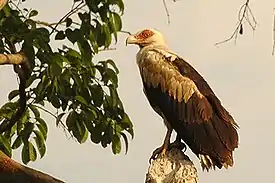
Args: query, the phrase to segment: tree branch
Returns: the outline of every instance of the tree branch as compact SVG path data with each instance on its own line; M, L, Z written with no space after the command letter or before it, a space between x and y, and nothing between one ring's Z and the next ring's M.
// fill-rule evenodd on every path
M7 156L1 151L0 152L0 182L3 183L64 183L64 182L53 177L49 175L33 169L22 165L16 162Z
M0 9L1 11L6 4L7 4L8 0L0 0Z
M50 35L54 33L53 32L57 29L58 25L60 25L62 22L75 13L79 10L86 6L86 2L85 4L84 1L81 1L77 6L73 8L58 21L53 28L50 34Z
M275 11L272 13L274 14L273 17L273 42L272 51L272 55L274 55L275 47ZM274 10L275 10L275 9L274 8Z
M174 148L167 152L166 156L164 157L159 156L157 159L153 161L149 168L147 175L146 173L146 178L145 183L182 183L180 182L189 183L196 183L198 182L198 178L197 171L191 160L184 153L178 149Z
M167 18L168 24L170 24L170 15L166 2L166 0L163 0L163 3L165 10Z
M3 63L8 62L9 64L13 64L14 72L16 72L18 75L20 81L19 86L19 104L20 104L19 108L11 118L9 121L3 122L0 125L0 134L12 128L13 125L21 118L24 113L26 109L26 95L25 90L26 86L26 82L30 68L27 57L25 57L23 53L16 53L16 49L14 44L13 44L8 40L6 40L10 50L11 50L11 54L3 55L2 53L2 61Z
M239 11L238 21L237 26L230 37L220 42L214 44L217 46L217 45L225 43L233 39L237 40L237 38L238 34L243 35L244 28L243 27L244 22L246 19L246 21L254 32L255 28L256 30L257 23L255 18L249 6L249 0L246 0L246 1L241 7ZM252 20L250 20L250 17L252 17Z
M11 64L19 65L27 63L27 59L25 55L21 52L22 53L8 54L0 54L0 65Z

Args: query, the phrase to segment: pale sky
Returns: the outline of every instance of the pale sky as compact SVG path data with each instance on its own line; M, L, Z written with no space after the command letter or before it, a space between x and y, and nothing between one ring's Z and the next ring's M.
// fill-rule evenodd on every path
M272 38L273 9L275 5L273 0L260 1L252 0L250 4L258 23L257 30L253 33L248 26L244 26L244 35L239 38L236 46L233 41L217 47L213 44L230 36L236 25L238 9L245 0L223 1L214 0L202 1L193 1L182 0L175 3L170 0L166 0L170 13L171 22L168 26L162 0L140 0L138 1L125 1L125 13L123 17L123 29L134 32L138 29L151 27L159 29L165 36L171 49L187 60L203 75L222 102L225 107L230 111L240 127L239 133L240 139L239 147L234 153L235 164L233 168L207 172L202 172L198 159L190 150L186 153L194 162L199 172L200 183L233 183L248 182L252 183L265 182L274 182L275 176L274 158L275 144L275 57L271 56ZM144 182L146 173L149 165L148 160L153 150L162 143L166 130L161 118L151 109L142 91L142 86L135 60L135 55L138 50L136 46L125 47L125 41L126 35L121 34L118 44L115 51L101 53L97 58L102 59L112 57L120 68L119 83L119 92L126 109L134 124L135 130L135 138L130 143L128 154L113 155L109 147L105 149L88 141L81 145L65 136L62 129L55 127L55 120L50 117L46 117L49 128L49 133L47 143L46 157L28 165L70 183L88 183L92 182L97 183L117 182L122 183L137 183ZM39 20L55 22L71 7L71 1L62 1L48 0L46 4L41 1L27 0L29 7L37 8L40 13ZM7 101L7 95L10 90L18 87L15 75L10 67L0 66L0 84L1 88L0 105ZM21 162L20 151L16 151L14 158Z

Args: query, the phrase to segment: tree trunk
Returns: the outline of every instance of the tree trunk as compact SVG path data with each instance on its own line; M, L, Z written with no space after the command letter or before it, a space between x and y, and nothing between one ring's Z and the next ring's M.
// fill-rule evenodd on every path
M198 178L197 171L194 165L190 159L183 152L178 149L171 149L171 150L167 152L166 156L164 157L159 156L157 159L152 162L146 175L146 178L145 183L196 183L198 182Z
M1 151L0 152L0 182L3 183L64 183L64 182L39 171L33 169L22 165L16 162L7 156Z

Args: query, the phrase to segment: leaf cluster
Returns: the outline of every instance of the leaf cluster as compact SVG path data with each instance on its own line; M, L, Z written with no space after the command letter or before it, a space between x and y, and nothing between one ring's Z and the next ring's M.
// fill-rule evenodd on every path
M57 125L61 125L75 137L79 143L84 143L89 137L93 143L101 144L104 148L111 144L113 154L121 152L121 140L123 139L126 145L126 152L128 147L128 140L127 133L133 137L133 125L124 109L117 90L118 86L118 77L119 71L113 59L108 59L101 61L95 61L94 57L103 49L107 49L117 41L117 34L122 28L121 16L124 10L123 0L88 0L84 1L74 0L73 8L55 24L34 20L39 12L28 8L21 8L10 1L0 12L0 53L11 54L9 45L13 44L28 57L31 68L26 85L27 107L23 115L12 128L0 135L0 149L10 156L12 155L12 150L23 146L22 153L22 159L24 163L37 160L37 150L42 158L45 153L48 128L47 121L40 115L41 109L54 117ZM8 94L9 102L0 107L0 124L10 120L19 106L18 101L19 90L13 90ZM52 114L51 110L45 108L45 104L50 104L56 112ZM57 49L51 46L53 42L58 42L61 46Z

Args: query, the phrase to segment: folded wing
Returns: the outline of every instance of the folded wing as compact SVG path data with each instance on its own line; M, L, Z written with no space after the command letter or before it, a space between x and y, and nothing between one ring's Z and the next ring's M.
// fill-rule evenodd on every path
M201 159L202 167L208 169L216 166L220 168L233 165L232 151L238 146L238 135L236 129L237 125L232 117L221 104L221 103L202 76L190 65L182 59L171 53L159 50L151 50L142 59L139 65L140 70L144 86L145 93L152 107L161 115L166 118L173 128L187 144L196 155Z

